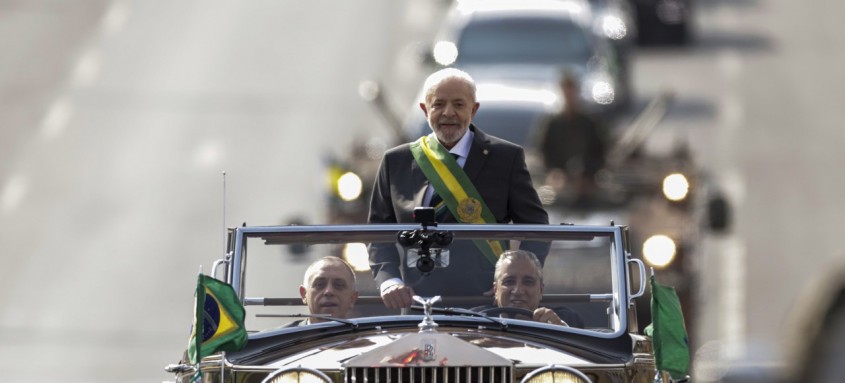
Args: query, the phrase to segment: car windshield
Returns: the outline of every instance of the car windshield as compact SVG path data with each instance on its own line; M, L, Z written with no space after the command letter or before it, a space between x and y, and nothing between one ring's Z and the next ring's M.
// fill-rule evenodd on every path
M249 331L265 331L291 325L295 321L301 321L309 311L300 294L300 286L307 283L304 279L308 265L326 256L342 258L354 267L359 299L346 316L347 321L386 316L400 316L418 322L421 311L403 311L384 308L368 264L368 246L384 246L398 253L403 263L408 265L406 279L422 290L421 272L416 262L427 254L417 245L403 246L397 243L397 233L420 233L420 227L413 225L377 225L383 226L402 226L405 230L390 228L376 235L372 232L358 234L347 225L336 230L326 226L262 228L250 233L250 228L238 228L244 243L236 253L233 264L245 266L241 271L235 269L230 279L243 298L247 310L246 325ZM619 234L611 229L576 232L571 227L541 226L559 232L527 231L472 231L482 225L441 225L437 229L454 237L449 245L432 245L428 254L436 264L429 277L445 273L486 273L492 284L493 262L476 270L455 270L461 263L459 258L477 256L478 242L499 243L502 249L530 249L545 259L542 274L543 286L539 307L551 308L572 327L568 329L558 326L561 331L582 331L601 336L619 332L625 323L623 307L625 278L622 272L620 253L617 248ZM438 295L443 299L434 305L437 309L454 308L481 310L496 307L493 296L463 294L464 286L460 278L451 284L437 285L423 297ZM527 327L549 325L528 320L510 319L508 320ZM496 322L483 318L463 315L489 324ZM484 225L514 228L529 225ZM362 230L375 225L354 226Z
M583 65L589 60L593 53L586 31L569 19L558 18L512 18L508 19L473 19L461 32L457 43L458 53L457 65L501 63L511 64L516 63L561 65L568 64Z

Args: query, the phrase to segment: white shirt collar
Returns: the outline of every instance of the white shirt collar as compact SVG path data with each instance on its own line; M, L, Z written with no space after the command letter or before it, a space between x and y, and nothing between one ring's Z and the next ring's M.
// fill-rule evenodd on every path
M456 154L459 156L458 163L463 166L463 160L467 158L473 141L474 133L471 129L468 128L465 134L459 140L449 151L449 153ZM431 133L431 139L436 139L435 133Z
M449 152L460 156L455 160L462 169L465 164L473 141L474 132L468 128L467 131L461 138L452 148ZM429 184L426 190L423 200L424 205L429 207L434 190L433 186ZM389 287L388 282L390 281L384 281L381 287L382 291L387 287ZM435 133L431 133L429 139L436 139Z

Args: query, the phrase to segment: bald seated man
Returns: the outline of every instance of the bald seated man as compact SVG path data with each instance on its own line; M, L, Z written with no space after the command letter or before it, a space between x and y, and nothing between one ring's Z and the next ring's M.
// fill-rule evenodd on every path
M327 256L311 264L305 272L303 282L299 289L303 302L307 305L311 314L324 314L336 318L347 318L358 299L359 293L356 287L356 279L353 269L347 262L340 258L332 256ZM294 322L290 325L300 325L323 322L327 320L319 317L311 317L303 321Z

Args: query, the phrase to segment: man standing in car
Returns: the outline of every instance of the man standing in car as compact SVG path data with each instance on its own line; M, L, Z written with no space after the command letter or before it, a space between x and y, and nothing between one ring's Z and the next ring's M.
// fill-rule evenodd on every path
M418 206L433 206L439 223L525 223L548 224L548 216L540 202L527 169L523 149L517 145L486 134L471 123L480 105L476 100L474 80L465 72L450 67L434 73L426 79L424 98L420 104L433 133L387 151L382 159L372 195L369 216L369 223L414 223L413 211ZM452 295L477 295L487 292L492 284L495 261L505 249L498 242L482 241L457 241L450 247L452 255L449 267L424 275L405 266L394 245L373 245L370 249L370 264L385 304L389 309L410 307L414 293L425 296L442 295L446 292Z

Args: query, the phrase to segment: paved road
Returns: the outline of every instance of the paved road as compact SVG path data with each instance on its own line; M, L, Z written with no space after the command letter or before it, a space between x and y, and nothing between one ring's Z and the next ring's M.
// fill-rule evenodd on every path
M222 254L223 210L222 170L227 172L227 223L277 224L296 215L316 222L322 215L320 157L326 151L337 150L358 134L386 129L368 106L357 98L358 80L373 77L401 87L420 81L412 66L395 64L407 58L408 44L421 39L437 9L425 1L286 2L272 1L90 1L81 6L46 0L31 2L0 2L3 49L0 81L3 100L0 116L0 219L2 223L0 261L0 368L4 381L143 382L167 379L162 367L177 361L187 343L195 276L201 264L208 273L212 262ZM60 361L60 368L43 368L50 361Z
M0 98L0 245L0 368L6 382L37 382L54 379L71 382L152 381L167 379L161 367L175 361L187 341L194 279L199 264L207 271L222 250L222 170L227 171L227 225L279 223L296 215L317 222L322 214L320 156L363 134L388 134L385 126L357 97L357 82L363 78L385 79L401 99L409 100L421 80L409 43L427 38L443 4L425 0L332 2L326 1L88 1L81 4L44 0L21 2L0 0ZM700 260L703 280L699 359L718 363L698 375L704 381L719 377L725 366L744 364L771 366L786 357L786 348L777 335L792 330L793 307L806 286L833 260L843 258L839 219L845 215L839 192L845 185L843 144L845 41L836 34L845 5L835 2L701 0L696 9L699 31L696 43L687 49L647 49L636 53L633 78L642 100L669 86L678 93L678 103L649 144L658 151L678 132L690 136L694 151L728 193L736 209L734 234L707 238ZM42 369L46 361L60 358L62 369Z
M845 132L837 127L845 122L842 67L845 62L845 40L836 32L839 28L835 16L843 11L841 4L832 2L746 1L700 1L696 11L698 34L697 43L685 50L648 49L639 52L635 76L639 90L647 94L668 86L678 92L678 105L664 124L664 139L651 142L657 146L668 141L668 130L682 131L689 136L699 158L721 184L736 208L734 235L708 238L699 263L704 277L700 297L701 313L697 357L703 362L697 378L701 381L714 380L730 369L763 367L777 371L790 356L789 340L796 335L797 307L803 302L812 283L845 259L840 232L845 205L837 192L845 186L845 175L841 170L845 155L840 148L845 139Z

